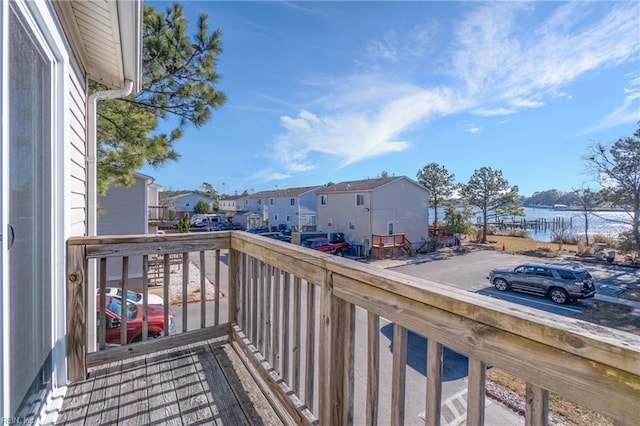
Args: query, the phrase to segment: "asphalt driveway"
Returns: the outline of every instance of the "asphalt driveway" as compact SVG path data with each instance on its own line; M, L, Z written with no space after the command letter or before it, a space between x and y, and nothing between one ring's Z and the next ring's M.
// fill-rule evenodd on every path
M586 309L590 304L595 303L593 299L581 300L571 304L559 305L545 298L524 293L512 292L499 292L490 284L486 277L491 269L498 267L513 266L529 261L546 261L536 257L504 253L498 251L480 250L437 260L427 260L423 262L409 264L392 268L394 270L409 275L423 278L469 291L517 303L534 308L567 316L571 316ZM595 278L598 294L614 297L621 293L629 284L640 280L640 270L632 268L623 267L603 262L598 264L588 263L583 264ZM558 262L562 259L550 259L549 262Z

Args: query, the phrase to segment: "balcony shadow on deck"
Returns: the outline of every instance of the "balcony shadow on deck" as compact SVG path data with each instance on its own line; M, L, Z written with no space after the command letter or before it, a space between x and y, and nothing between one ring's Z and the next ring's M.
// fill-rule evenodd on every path
M197 343L165 350L154 354L111 363L90 369L88 379L70 386L65 397L63 407L57 423L82 425L91 423L112 424L198 424L243 425L282 424L234 351L224 340L208 340Z

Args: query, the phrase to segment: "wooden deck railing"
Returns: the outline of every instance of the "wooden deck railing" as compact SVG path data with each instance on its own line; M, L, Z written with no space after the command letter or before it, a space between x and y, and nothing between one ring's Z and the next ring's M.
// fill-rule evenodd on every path
M404 424L405 414L408 331L427 337L426 372L423 383L425 424L440 424L442 400L444 346L468 356L468 384L467 425L484 424L485 373L487 366L497 367L526 381L526 424L548 424L548 391L612 418L620 424L634 424L640 415L640 337L631 334L513 304L420 279L243 232L227 232L161 236L72 238L69 243L69 307L67 316L69 331L69 365L71 381L81 379L86 367L86 341L82 331L85 321L82 295L87 259L100 257L198 252L229 249L228 280L228 322L191 334L171 336L158 340L195 338L216 333L228 333L230 344L247 358L249 367L282 416L300 424ZM391 364L381 366L381 318L393 322ZM163 348L155 342L144 342L119 353L123 356ZM380 385L382 372L391 372L390 389ZM356 360L364 347L366 356ZM390 417L379 418L382 411ZM357 401L364 394L364 403Z
M167 206L148 206L148 221L169 221L169 210Z

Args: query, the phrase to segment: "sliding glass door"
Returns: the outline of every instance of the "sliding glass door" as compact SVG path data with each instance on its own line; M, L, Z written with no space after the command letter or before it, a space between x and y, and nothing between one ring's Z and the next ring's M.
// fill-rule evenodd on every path
M6 232L8 245L7 259L3 259L9 270L8 300L9 312L9 390L10 410L14 415L29 416L39 411L44 394L51 388L52 312L51 228L52 220L52 62L45 53L42 40L34 32L33 24L13 2L9 8L9 92L8 151L8 171L3 172L3 179L8 179L8 224Z

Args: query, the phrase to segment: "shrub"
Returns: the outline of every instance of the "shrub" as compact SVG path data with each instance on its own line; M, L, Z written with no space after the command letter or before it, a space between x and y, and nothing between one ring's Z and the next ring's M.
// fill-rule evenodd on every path
M513 229L508 232L508 236L516 237L521 238L526 238L527 236L527 231L523 229Z
M580 237L579 237L575 235L557 235L553 237L551 242L558 244L565 244L578 245L581 241Z
M596 234L591 237L591 242L594 244L606 244L607 246L616 248L618 245L618 241L612 237L606 236L600 234Z
M593 255L593 252L592 247L587 245L581 240L577 245L577 255L582 256L589 256Z

